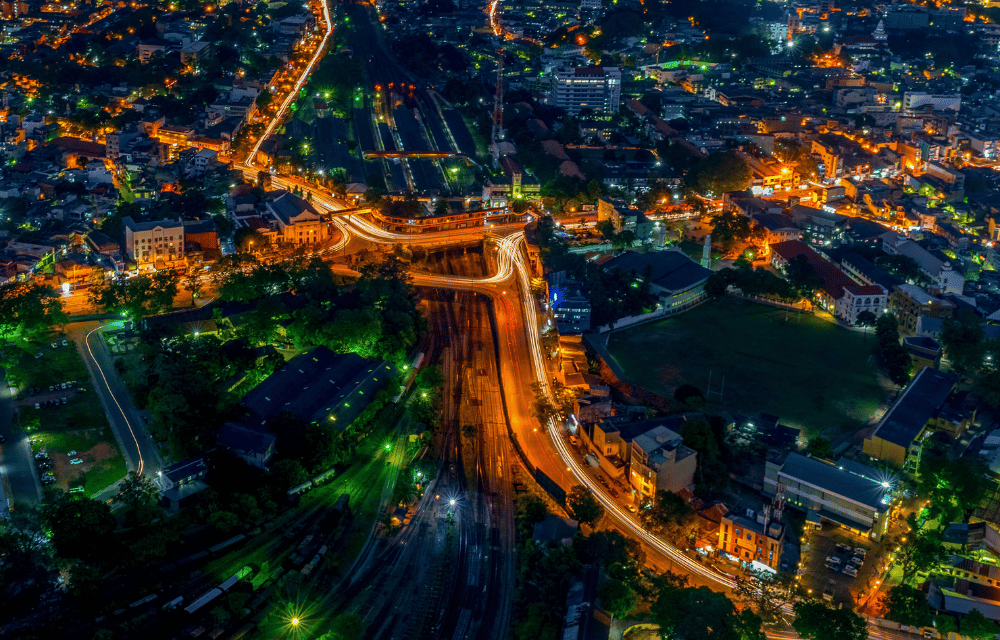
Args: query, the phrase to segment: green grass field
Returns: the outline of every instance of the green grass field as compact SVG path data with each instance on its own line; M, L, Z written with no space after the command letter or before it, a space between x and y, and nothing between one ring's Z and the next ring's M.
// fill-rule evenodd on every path
M805 429L810 436L823 432L833 434L856 429L871 420L884 397L873 366L868 365L874 337L850 331L810 315L790 313L771 307L726 298L706 303L676 317L618 332L611 335L607 349L632 382L672 399L675 388L687 382L706 392L711 370L713 390L718 391L725 374L724 400L711 402L708 408L747 415L765 412L779 416L784 424Z
M24 396L16 426L28 434L35 451L44 449L51 454L73 451L88 452L104 443L96 452L99 457L86 459L83 476L74 468L69 475L77 481L82 477L86 494L91 495L112 484L127 473L126 463L120 453L103 408L90 382L89 374L83 361L74 345L62 346L60 337L56 350L47 344L7 348L3 358L13 364L9 376L20 388L35 387L41 388L40 398L67 397L68 403L34 409L33 396ZM76 380L74 388L49 393L48 386ZM51 491L59 488L60 484L46 485ZM35 358L36 352L41 352L43 357Z

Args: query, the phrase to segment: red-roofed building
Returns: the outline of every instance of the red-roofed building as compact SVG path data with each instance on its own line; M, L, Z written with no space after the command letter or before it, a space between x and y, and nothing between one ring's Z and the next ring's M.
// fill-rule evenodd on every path
M803 256L824 284L817 292L820 306L830 312L839 319L851 325L856 324L858 315L864 311L869 311L878 316L886 311L888 303L888 292L880 285L864 285L858 284L831 262L800 240L792 240L771 245L771 263L774 268L784 272L789 262L799 256Z

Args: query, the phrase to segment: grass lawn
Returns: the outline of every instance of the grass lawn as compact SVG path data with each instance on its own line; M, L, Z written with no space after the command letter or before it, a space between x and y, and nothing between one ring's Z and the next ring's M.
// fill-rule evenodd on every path
M74 344L63 347L59 336L58 348L54 349L47 343L39 345L27 345L23 347L7 347L4 352L4 360L8 369L7 377L17 388L40 387L47 390L48 386L74 380L81 384L87 383L89 379L88 371ZM42 353L41 357L35 358L36 353Z
M718 391L725 374L724 401L710 403L709 408L752 415L762 411L779 416L784 424L805 429L810 436L823 431L831 434L857 429L872 419L884 396L873 367L867 364L875 338L850 331L810 315L790 313L771 307L726 298L706 303L681 315L612 334L607 347L614 359L632 381L669 398L681 384L689 383L706 392L711 370L713 390Z
M102 405L91 386L89 375L75 345L61 346L55 349L47 344L7 350L4 358L13 363L9 375L20 388L41 387L41 393L35 396L25 395L20 402L18 427L29 435L34 451L45 450L52 456L53 469L57 482L45 487L50 490L65 490L82 482L86 494L91 495L114 483L127 473L126 463L119 451ZM42 401L67 397L66 405L34 407L36 397ZM74 380L77 384L69 389L49 392L47 387ZM81 459L83 463L71 465L66 454L71 451L79 452L74 457ZM36 352L41 352L43 357L35 358Z

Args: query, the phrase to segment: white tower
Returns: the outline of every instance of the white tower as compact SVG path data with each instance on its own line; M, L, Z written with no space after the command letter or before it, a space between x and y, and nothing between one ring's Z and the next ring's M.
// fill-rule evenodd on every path
M711 234L705 234L703 252L701 260L701 266L708 268L711 268Z

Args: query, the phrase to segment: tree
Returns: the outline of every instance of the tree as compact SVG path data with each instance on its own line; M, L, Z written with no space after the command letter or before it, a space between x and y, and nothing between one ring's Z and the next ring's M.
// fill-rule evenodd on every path
M887 612L885 618L912 627L924 627L932 623L932 611L926 596L917 589L905 584L900 584L890 589L884 601Z
M476 438L477 433L477 429L476 425L472 424L466 424L461 427L463 437L471 440Z
M133 524L147 524L155 518L159 491L149 476L142 476L131 470L119 484L119 492L116 498L129 512L129 517Z
M51 287L32 282L15 282L0 286L0 333L6 339L22 336L28 339L34 339L50 332L53 327L67 323L68 319L55 292Z
M816 436L809 439L807 447L807 452L814 457L825 458L829 458L832 453L831 444L829 440L820 436Z
M750 238L753 224L750 218L738 213L731 211L716 215L710 220L713 227L711 232L713 244L720 246L724 253L728 253L738 244L745 242Z
M102 501L65 494L60 494L44 506L42 512L44 521L51 533L52 539L57 555L65 559L80 559L92 564L100 564L112 558L117 546L117 540L115 535L116 523L109 505Z
M738 601L749 605L766 623L775 621L780 617L783 608L792 603L795 583L790 574L786 573L773 574L765 571L751 571L744 575L737 576L734 588L734 598Z
M904 255L890 255L880 257L876 259L876 264L885 271L912 283L920 279L921 275L921 271L919 266L914 259Z
M615 579L609 579L602 588L599 595L601 602L602 608L613 617L621 619L627 617L629 613L635 609L637 605L637 599L636 594L633 589L623 582Z
M805 255L798 255L791 259L786 266L785 270L786 276L789 282L797 291L803 297L810 297L815 290L821 288L824 283L823 279L819 277Z
M688 408L695 410L701 409L705 403L704 394L696 386L689 384L683 384L676 389L674 393L674 399L683 404Z
M902 583L906 584L917 572L931 570L946 557L940 541L931 531L917 531L911 533L907 542L903 544L897 558L902 570Z
M576 485L570 491L566 499L568 509L573 517L580 523L595 526L601 519L604 515L604 507L595 499L590 490L582 485Z
M737 611L734 605L724 594L712 591L706 587L690 588L665 587L661 589L651 608L654 620L659 626L663 638L673 640L760 640L764 638L759 617L750 610Z
M744 191L749 186L752 176L752 171L749 165L738 153L731 151L713 153L694 167L691 178L689 182L703 195L708 198L718 198L727 192Z
M672 492L662 490L657 493L655 503L648 509L644 509L642 515L645 524L649 529L662 535L666 538L679 542L683 539L688 537L697 526L697 516L693 509L681 498Z
M363 636L364 630L364 626L362 618L356 614L348 613L344 613L337 616L333 621L333 636L334 640L360 640Z
M877 321L877 316L872 311L866 310L858 313L856 320L856 325L863 327L874 327Z
M291 459L283 459L269 466L268 474L277 490L281 492L286 492L291 488L302 484L307 478L306 472L299 460Z
M961 633L970 637L976 640L984 640L991 639L1000 632L1000 626L994 621L987 618L977 609L973 609L961 619L960 626Z
M956 318L946 318L942 326L941 342L953 367L960 372L975 373L983 363L983 353L982 346L985 339L985 335L978 318L970 314L961 314Z
M544 428L546 428L550 421L554 419L559 420L562 416L559 409L550 399L541 384L536 382L532 384L535 396L531 406L531 412L534 417L538 418Z
M171 308L178 289L178 277L173 273L162 271L151 275L144 275L129 279L118 279L105 282L92 288L88 295L93 304L107 312L118 313L136 320L146 316L159 314Z
M802 637L811 640L866 640L868 635L866 620L849 609L833 609L816 600L809 600L798 603L794 606L795 618L793 625L797 633Z

